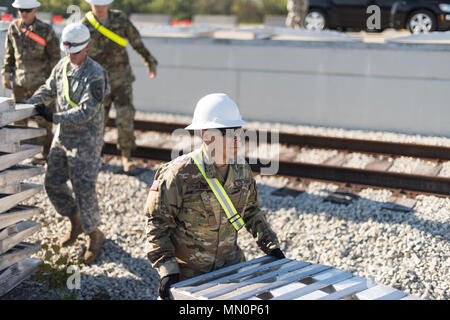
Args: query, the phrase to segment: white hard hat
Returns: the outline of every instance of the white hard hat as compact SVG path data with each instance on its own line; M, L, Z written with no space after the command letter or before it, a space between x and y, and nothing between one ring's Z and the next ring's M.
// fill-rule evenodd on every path
M38 1L34 0L15 0L13 4L11 5L15 8L22 9L31 9L39 7L41 5Z
M210 94L200 99L197 104L194 112L192 124L184 129L189 130L216 129L223 128L241 127L247 123L243 121L237 105L233 100L223 93L213 93L215 94Z
M74 23L67 25L64 29L62 33L60 47L63 52L72 53L76 53L84 49L88 44L91 38L89 29L84 25L80 23Z
M100 5L98 6L104 5L108 5L112 3L114 1L112 0L85 0L87 3L95 5Z

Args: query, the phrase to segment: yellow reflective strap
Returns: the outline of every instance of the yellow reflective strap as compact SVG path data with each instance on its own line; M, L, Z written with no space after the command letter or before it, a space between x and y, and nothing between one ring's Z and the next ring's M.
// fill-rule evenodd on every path
M70 97L70 86L67 73L67 69L70 62L70 60L68 60L64 66L63 69L63 87L66 101L74 108L80 107L79 106L79 105L72 101ZM103 107L103 103L100 103L98 107L98 109L101 109Z
M218 201L225 212L229 221L238 232L244 225L245 227L245 223L242 218L237 212L232 202L228 196L226 192L220 183L216 178L212 179L207 178L206 174L203 168L203 166L198 160L194 154L192 158L213 192ZM202 162L202 155L200 152L199 157ZM225 204L224 199L226 202Z
M231 200L228 196L222 185L220 183L215 177L214 179L220 189L221 193L225 198L230 207L231 207L233 211L233 215L228 215L228 217L230 221L234 226L237 220L243 228L244 225L245 227L245 223L242 218L237 212ZM240 229L239 227L238 231Z
M74 108L78 107L78 104L77 104L71 100L70 95L70 89L69 82L67 74L68 63L69 65L70 61L69 59L64 66L63 69L63 87L66 101Z
M86 15L87 20L89 21L96 30L109 39L123 47L127 47L127 40L118 35L100 24L96 19L92 11L89 11Z

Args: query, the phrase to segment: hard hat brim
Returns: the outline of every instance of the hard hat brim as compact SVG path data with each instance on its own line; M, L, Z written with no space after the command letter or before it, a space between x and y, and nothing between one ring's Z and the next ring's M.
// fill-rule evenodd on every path
M210 122L204 122L200 124L193 123L185 128L185 130L197 130L216 129L220 129L237 127L241 127L247 124L245 121L241 120L237 120L235 121L227 121L226 123Z
M112 3L113 3L114 0L110 0L98 1L86 0L87 3L95 5L108 5Z
M32 9L40 7L41 5L38 1L34 6L26 5L19 6L19 5L13 3L12 5L14 8L21 9Z

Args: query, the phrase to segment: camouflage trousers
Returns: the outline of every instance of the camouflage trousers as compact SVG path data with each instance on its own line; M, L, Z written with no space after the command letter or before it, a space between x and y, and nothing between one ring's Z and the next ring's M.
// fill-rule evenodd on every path
M34 119L37 123L39 128L43 128L47 130L47 135L38 138L39 144L43 145L43 155L45 159L48 156L53 138L52 123L46 121L43 117L39 116L35 116ZM32 97L34 93L40 86L32 88L14 87L13 92L13 98L17 101L22 102ZM14 124L20 126L28 126L28 118L20 121L15 122ZM55 103L48 106L54 113L56 109Z
M63 216L70 217L80 212L83 231L90 234L101 222L96 189L96 183L98 174L101 168L101 146L85 146L78 148L66 148L57 139L51 149L47 159L47 168L45 176L45 189L50 200L54 206L57 212ZM69 189L68 180L70 180L72 186L73 192Z
M117 146L118 150L121 150L122 154L126 154L136 149L134 130L134 123L135 109L133 103L132 81L118 81L115 79L110 79L111 93L105 100L104 104L105 112L105 129L109 118L109 114L113 102L116 112L116 118L115 122L118 132L118 141Z
M309 0L298 0L294 2L294 4L293 8L288 10L288 14L286 20L286 26L292 28L303 28L309 5Z

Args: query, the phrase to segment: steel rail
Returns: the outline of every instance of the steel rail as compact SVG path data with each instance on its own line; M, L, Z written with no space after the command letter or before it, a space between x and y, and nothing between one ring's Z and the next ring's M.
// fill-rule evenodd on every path
M394 172L353 168L320 164L304 163L280 160L279 165L278 175L307 178L311 179L349 183L386 188L400 189L417 192L446 196L450 196L450 178L440 177L425 175L409 174ZM133 157L150 160L169 161L171 160L173 150L171 149L146 146L138 146L136 150L132 153ZM114 155L121 155L115 144L108 142L104 144L103 154ZM253 159L245 158L254 172L260 172L262 167L270 167L270 164L266 165L253 161Z
M446 160L450 160L450 147L407 143L401 143L381 141L323 136L309 135L281 132L279 132L279 144L293 145L303 147L309 147L331 149L347 150L379 154L405 156L431 159ZM178 129L183 129L188 125L181 123L165 122L136 120L134 122L135 130L144 131L153 131L167 133L171 133ZM107 123L107 127L115 127L115 119L111 118ZM256 130L256 136L259 137L262 130ZM270 135L267 135L267 142L270 143Z

